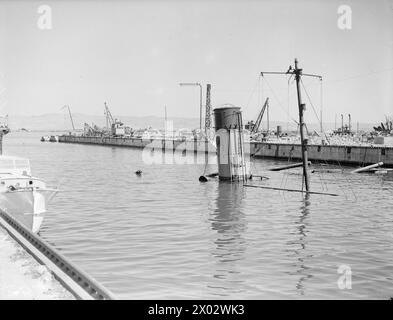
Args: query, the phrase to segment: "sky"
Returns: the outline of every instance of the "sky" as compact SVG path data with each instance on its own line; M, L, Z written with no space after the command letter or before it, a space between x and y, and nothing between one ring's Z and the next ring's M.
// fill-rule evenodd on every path
M105 100L114 115L143 116L164 116L165 105L169 117L199 117L199 87L180 87L179 82L200 82L203 86L203 97L207 82L212 85L211 100L214 107L229 103L241 107L245 118L256 118L265 98L270 98L270 119L280 121L298 117L294 83L285 76L259 76L261 71L286 71L296 57L305 73L323 75L322 87L318 79L302 78L311 102L303 91L303 100L307 104L306 121L317 122L322 105L324 122L334 122L336 115L351 113L353 121L368 122L381 122L386 114L393 115L393 0L323 1L300 0L252 1L179 1L107 1L103 0L91 1L0 1L0 113L12 115L35 115L64 112L59 109L67 103L75 113L102 114ZM42 4L51 7L52 29L41 29L37 26L41 15L37 10ZM351 29L340 29L338 7L345 4L352 10Z

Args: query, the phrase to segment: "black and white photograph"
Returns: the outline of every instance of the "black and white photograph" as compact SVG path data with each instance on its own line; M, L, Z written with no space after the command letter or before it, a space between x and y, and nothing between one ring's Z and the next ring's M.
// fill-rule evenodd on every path
M393 0L341 0L161 0L0 0L0 300L110 300L151 301L142 308L143 319L179 319L196 315L246 316L248 300L393 300Z

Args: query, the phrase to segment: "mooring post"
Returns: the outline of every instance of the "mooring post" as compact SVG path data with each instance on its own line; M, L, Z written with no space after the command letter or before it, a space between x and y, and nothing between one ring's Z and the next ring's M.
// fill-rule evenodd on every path
M298 103L299 113L300 139L301 138L302 159L303 167L303 176L305 184L306 191L310 191L309 179L308 166L307 141L305 138L304 129L305 124L304 121L304 116L305 104L302 103L300 87L300 83L302 71L303 70L298 68L298 61L299 60L295 59L295 70L294 70L296 82L297 90Z

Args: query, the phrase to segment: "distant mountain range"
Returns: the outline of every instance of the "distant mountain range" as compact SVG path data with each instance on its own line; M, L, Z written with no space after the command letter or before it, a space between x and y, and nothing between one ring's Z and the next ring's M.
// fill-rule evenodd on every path
M8 123L11 130L19 130L23 128L32 131L59 131L72 130L72 125L69 116L60 113L58 114L47 114L36 116L15 116L9 115ZM164 118L162 117L148 116L144 117L122 116L119 118L124 124L133 128L143 128L152 127L160 129L160 128L164 128ZM85 122L92 126L92 123L100 127L105 127L105 119L104 115L90 115L75 113L73 117L75 128L83 130ZM171 118L167 120L172 120L175 128L196 128L199 124L199 119L194 118Z
M24 129L31 131L63 131L72 130L71 122L68 114L55 113L36 116L9 116L8 122L10 129L14 131ZM159 129L164 129L164 117L148 116L141 117L131 116L120 116L119 118L124 124L133 128L146 128L151 127ZM90 125L93 123L100 127L105 126L105 119L104 115L90 115L75 113L73 119L76 129L82 130L85 122ZM172 121L174 129L187 128L193 129L199 127L199 118L167 118ZM287 123L283 121L270 121L270 127L273 131L280 125L283 131L287 131ZM370 131L377 124L359 123L359 130ZM314 123L307 124L309 131L319 131L319 124ZM324 130L330 130L334 129L334 123L324 123ZM297 130L296 123L290 122L288 128L290 130ZM263 121L262 127L266 129L266 121ZM356 130L356 122L353 126L353 130Z

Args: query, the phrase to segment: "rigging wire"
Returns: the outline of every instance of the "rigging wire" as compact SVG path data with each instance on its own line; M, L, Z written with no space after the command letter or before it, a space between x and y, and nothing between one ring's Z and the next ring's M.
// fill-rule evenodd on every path
M290 104L290 78L288 79L287 94L287 120L286 127L288 133L289 131L289 118L288 114L289 116Z
M259 107L261 100L261 76L258 76L258 102L257 100L258 107Z
M326 78L323 79L324 84L330 84L334 85L334 84L349 80L360 78L363 78L369 76L386 72L393 71L393 67L390 68L384 69L383 69L366 73L349 76L342 78L326 80ZM318 85L317 83L313 83L308 85L309 87Z
M321 105L320 110L320 114L321 118L319 117L317 112L311 100L310 95L309 95L303 82L301 78L300 81L308 99L316 117L320 125L321 133L322 134L324 135L328 142L329 142L329 139L326 133L323 128L322 123L322 80L320 85L321 97L321 102L320 100Z
M261 76L259 75L256 82L255 83L250 95L250 96L246 105L244 109L245 111L246 109L249 105L255 93L255 91L257 88L260 82L260 80Z
M393 71L393 67L392 67L390 68L389 68L373 71L367 73L350 76L345 78L337 79L336 80L332 79L333 80L328 81L328 83L335 83L344 81L358 78L362 78L368 76L385 72L392 71Z
M323 124L323 82L321 77L320 80L320 117L321 133L324 133Z
M304 90L312 108L317 119L320 124L320 120L317 113L315 108L307 91L304 84L302 79L300 79L300 81Z
M289 118L297 124L298 124L298 120L297 122L293 117L291 117L287 110L285 110L285 108L282 104L280 100L279 100L272 87L265 77L263 75L262 78L264 80L271 91L274 97L278 103L280 107L284 112L284 113L288 115Z

